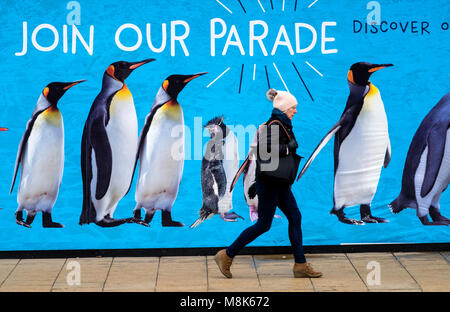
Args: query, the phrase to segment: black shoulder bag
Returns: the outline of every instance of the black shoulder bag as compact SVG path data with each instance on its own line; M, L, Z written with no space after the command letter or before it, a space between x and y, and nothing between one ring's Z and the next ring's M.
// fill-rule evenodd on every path
M270 163L272 159L262 160L257 154L257 158L256 165L257 165L256 172L257 177L262 179L280 183L292 185L295 180L300 162L302 157L295 153L289 152L289 154L285 156L281 157L278 155L276 156L279 157L278 167L274 170L261 170L261 165ZM282 128L286 134L290 141L292 139L286 129L281 122L277 120L274 120L268 124L267 123L267 127L274 123L278 123ZM259 144L259 138L258 141Z

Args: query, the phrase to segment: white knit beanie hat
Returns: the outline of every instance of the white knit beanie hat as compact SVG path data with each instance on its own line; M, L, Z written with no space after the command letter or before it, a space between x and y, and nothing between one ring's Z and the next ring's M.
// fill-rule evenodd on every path
M285 91L278 91L272 88L266 92L266 96L269 100L273 102L273 107L278 109L283 112L284 112L293 106L297 106L297 101L295 97L290 93Z

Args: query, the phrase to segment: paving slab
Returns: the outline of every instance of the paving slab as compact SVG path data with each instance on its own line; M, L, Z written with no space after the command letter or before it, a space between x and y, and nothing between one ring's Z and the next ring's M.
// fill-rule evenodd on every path
M2 285L5 280L9 275L18 263L19 261L19 259L0 259L0 286Z
M113 258L109 257L97 257L95 258L71 258L67 260L56 281L52 288L52 291L69 291L73 292L84 291L102 291L112 263ZM77 282L71 279L76 271L76 267L71 265L79 265L80 275L79 285L71 283Z
M252 256L236 256L231 267L231 271L234 276L230 279L226 278L220 271L214 259L214 256L207 256L208 274L208 291L217 292L217 291L230 292L250 292L261 291L261 287L259 283L258 276L255 267L254 261Z
M66 259L23 259L20 260L0 287L0 291L7 291L40 292L38 291L46 292L50 291Z
M114 258L104 287L104 291L136 291L151 292L155 291L156 281L158 273L159 259L158 257L140 257L138 258Z
M207 280L206 257L194 257L183 256L179 257L160 257L158 274L156 284L156 291L165 292L165 291L176 292L188 291L191 292L207 292Z
M397 258L416 281L419 284L423 291L442 292L446 292L450 291L450 266L446 259L443 258L439 252L418 252L416 253L393 253Z
M350 291L368 291L368 289L345 254L314 254L312 255L308 255L308 262L310 262L314 269L322 272L323 276L320 278L315 278L311 279L315 291L337 291L341 292Z
M450 261L450 252L441 252L441 254L449 263Z
M358 254L349 253L347 255L351 262L370 291L392 291L396 290L407 291L422 291L418 283L414 280L408 272L391 253L356 253Z
M258 256L254 256L257 274L258 275L262 291L269 291L274 292L278 291L289 292L293 292L314 291L310 278L294 278L292 270L293 268L294 262L293 258L285 255L260 255Z

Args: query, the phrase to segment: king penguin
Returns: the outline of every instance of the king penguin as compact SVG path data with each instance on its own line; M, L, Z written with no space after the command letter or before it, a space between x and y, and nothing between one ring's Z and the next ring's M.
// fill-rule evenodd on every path
M136 163L140 160L139 171L139 176L136 189L135 198L137 203L133 213L134 218L141 220L141 207L146 211L144 221L148 225L157 210L162 210L162 226L181 227L183 223L172 220L171 212L173 204L177 196L184 165L184 121L182 109L177 99L179 94L190 81L206 73L200 73L192 75L171 75L164 80L157 94L140 135L136 158Z
M118 203L127 193L130 189L133 177L135 160L135 152L137 148L138 133L137 118L132 95L124 81L135 69L155 59L147 59L139 62L129 62L121 61L111 64L106 70L103 76L102 88L92 105L83 131L81 151L81 163L83 183L83 206L79 224L88 224L92 222L102 227L112 227L131 222L140 223L131 218L121 219L114 219L113 215Z
M393 66L392 64L373 64L365 62L360 62L352 65L347 76L350 92L344 111L340 119L332 128L321 141L308 160L299 175L297 181L302 176L320 151L335 134L334 155L334 206L330 213L336 215L339 221L349 224L380 223L385 223L389 220L372 216L370 207L377 188L382 166L387 167L391 158L391 150L388 129L387 118L379 90L369 81L370 76L375 72L383 68ZM360 204L361 221L345 217L343 208Z
M450 93L447 93L431 110L423 120L416 132L411 142L407 155L403 172L401 193L390 205L392 212L397 213L408 207L416 209L418 218L425 225L450 225L450 219L441 215L439 202L442 192L447 188L450 180ZM428 213L433 221L429 222Z
M52 221L52 210L57 198L62 178L64 166L64 128L62 116L57 106L58 101L68 89L84 81L84 80L66 83L54 82L49 84L45 87L38 100L31 118L28 122L18 150L10 193L12 193L20 164L22 163L20 183L17 196L18 208L15 214L17 224L30 228L36 214L42 212L43 227L52 228L60 228L64 225ZM22 218L24 209L27 213L26 221Z
M203 198L203 204L199 212L200 217L190 226L194 228L205 220L210 218L216 214L220 214L221 218L225 221L238 221L235 219L242 217L233 212L228 212L233 208L232 201L232 197L233 191L231 187L232 179L238 169L239 164L238 141L235 135L226 125L223 121L224 116L212 118L204 127L209 131L210 139L207 144L205 154L202 160L201 171L201 182Z

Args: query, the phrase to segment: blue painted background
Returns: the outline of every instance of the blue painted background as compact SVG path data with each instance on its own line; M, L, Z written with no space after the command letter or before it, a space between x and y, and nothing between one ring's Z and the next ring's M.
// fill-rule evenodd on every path
M158 211L149 228L132 224L106 229L92 225L78 226L82 203L81 171L79 166L82 129L92 103L100 89L103 72L111 62L120 60L135 61L150 57L158 60L136 70L126 82L134 97L140 130L158 89L165 77L173 73L188 74L206 71L210 73L191 82L180 95L186 125L193 129L194 117L203 117L203 123L216 115L225 114L227 124L258 125L270 116L271 104L264 98L267 87L264 65L268 67L271 86L284 91L284 86L273 66L275 62L289 89L299 100L298 114L294 119L294 129L300 144L299 154L308 157L322 137L340 117L348 95L346 75L351 64L360 61L396 64L373 75L372 81L380 90L388 117L392 154L390 166L382 171L377 193L373 201L373 214L390 219L390 223L360 226L345 225L329 214L333 201L333 169L332 142L323 149L305 176L292 187L303 216L304 245L335 245L345 243L422 243L450 241L450 229L446 227L423 227L411 208L393 216L386 205L399 194L404 162L411 139L422 119L444 94L449 92L450 55L449 32L441 29L441 22L449 22L450 1L380 1L383 21L428 21L430 34L421 35L397 31L380 34L353 34L353 19L365 21L367 14L366 1L347 0L343 1L320 0L308 8L313 1L299 0L294 13L294 0L286 0L283 12L281 0L273 0L273 11L268 0L260 0L265 10L265 14L256 0L242 0L246 14L236 0L221 0L231 11L232 15L216 1L81 1L81 33L87 39L90 25L95 25L94 53L91 57L77 42L78 54L63 53L61 40L55 51L44 53L30 47L30 32L39 24L50 23L58 29L62 39L62 25L66 23L66 1L8 1L2 0L0 51L2 56L0 82L0 126L8 127L10 131L0 133L0 250L204 247L224 246L230 244L242 230L251 224L243 195L241 178L234 192L234 211L246 218L235 223L225 223L217 216L192 229L187 228L196 219L201 203L200 168L201 160L186 160L178 197L173 207L173 218L188 225L183 228L162 228ZM65 224L64 229L42 229L40 215L36 219L31 230L15 224L17 185L12 195L8 193L18 146L39 95L48 83L54 81L73 81L79 79L89 80L70 90L59 102L65 125L65 169L59 196L53 210L54 221ZM293 23L300 22L311 24L318 31L318 41L312 52L291 56L285 47L280 46L275 56L263 56L256 45L256 56L248 56L248 21L258 19L267 21L270 35L264 40L269 54L281 23L286 26L291 42L295 44ZM190 24L190 36L185 40L190 56L185 56L178 45L175 57L170 56L170 48L159 54L150 52L145 41L145 23L152 23L152 39L159 45L160 23L167 23L169 28L171 20L184 20ZM242 57L236 47L230 46L226 56L221 55L226 36L217 40L216 57L210 55L210 18L219 17L226 21L228 29L235 24L247 54ZM114 43L115 30L124 23L137 24L143 32L144 40L141 48L133 52L123 52ZM288 246L287 218L274 219L272 230L257 239L252 246ZM336 21L338 26L326 28L328 36L337 38L335 42L327 43L327 49L337 48L338 54L322 55L320 51L320 26L323 21ZM130 217L134 204L135 180L130 193L119 202L115 217ZM22 48L22 21L28 22L29 50L25 56L15 56ZM443 193L441 204L443 215L450 215L450 195ZM314 98L312 102L292 66L294 61ZM125 31L121 37L123 43L131 45L137 40L133 33ZM359 207L345 208L348 215L359 218ZM52 43L43 30L38 37L40 44ZM245 155L249 144L248 140L240 142L240 155ZM229 71L208 88L206 86L228 67ZM238 93L242 63L244 67L241 94ZM305 64L306 60L322 73L323 78ZM192 151L189 158L200 157ZM257 65L253 82L253 64Z

